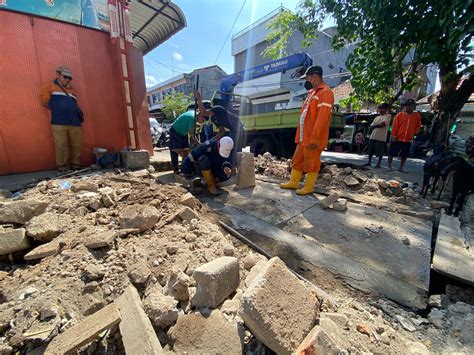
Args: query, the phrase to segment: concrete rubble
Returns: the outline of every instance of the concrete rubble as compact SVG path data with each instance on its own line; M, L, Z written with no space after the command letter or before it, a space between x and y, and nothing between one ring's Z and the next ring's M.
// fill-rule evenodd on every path
M429 313L423 316L402 308L384 299L351 290L350 297L322 278L319 269L316 278L304 272L308 264L287 265L277 257L268 260L222 230L215 222L219 217L182 187L157 183L150 171L138 173L97 173L79 178L69 177L70 189L62 189L59 180L49 180L21 193L20 199L13 201L7 193L0 206L0 354L42 352L45 348L84 353L147 353L142 346L155 353L196 353L263 354L272 351L278 353L399 353L422 354L439 351L466 352L473 347L474 296L451 287L442 295L429 299ZM347 208L347 199L338 189L359 193L371 191L375 194L399 193L394 182L377 182L364 172L327 165L322 173L327 188L338 190L328 207L338 211ZM257 172L265 166L266 177L289 176L289 161L280 161L268 154L255 160ZM331 287L327 293L296 276L287 266L301 273L322 288ZM349 177L357 181L357 191L347 187L344 181ZM400 183L400 197L411 193Z

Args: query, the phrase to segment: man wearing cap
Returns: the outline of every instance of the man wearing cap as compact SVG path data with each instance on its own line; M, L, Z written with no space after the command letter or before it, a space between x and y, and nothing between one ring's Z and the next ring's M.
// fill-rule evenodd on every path
M215 139L219 139L225 135L227 135L233 139L235 148L232 154L231 160L234 165L236 164L236 153L241 150L242 141L241 136L243 132L243 125L238 116L227 110L222 106L218 105L212 107L208 109L204 106L199 91L195 91L194 94L196 100L199 106L199 110L204 116L209 116L213 124L218 127L219 131L215 137Z
M402 172L407 172L404 168L405 163L410 153L411 142L412 142L415 135L417 134L421 127L421 115L417 112L414 111L416 103L413 99L408 99L403 103L404 111L400 112L395 116L393 124L389 146L388 165L388 171L392 171L393 156L400 156L401 160L399 171Z
M79 169L81 165L82 134L81 129L82 118L79 112L76 93L70 84L73 78L71 70L68 67L63 66L56 68L56 79L43 86L41 93L41 104L51 110L51 121L53 137L55 148L56 165L58 169L62 171L69 170L69 166L73 169ZM71 165L69 165L69 144L71 147Z
M295 189L297 194L302 195L306 195L314 192L314 188L320 168L320 156L328 142L330 121L334 102L334 95L332 91L322 79L323 73L321 66L310 66L305 73L300 79L306 79L304 86L308 90L307 97L302 106L299 123L296 134L295 141L297 145L292 161L292 168L290 180L288 183L281 184L280 187L286 189ZM299 189L299 185L304 171L306 174L306 180L303 188Z
M189 134L194 138L194 128L196 124L196 120L200 123L205 122L205 117L201 113L197 115L196 119L194 110L188 110L175 119L170 129L170 141L169 145L171 161L174 172L177 173L179 172L178 163L178 153L177 151L189 148Z
M208 190L212 195L216 194L216 182L222 182L228 180L232 174L233 166L230 160L231 153L234 145L232 138L226 136L218 140L207 141L191 151L188 156L184 159L181 170L182 174L187 177L193 176L196 172L202 175L207 185Z

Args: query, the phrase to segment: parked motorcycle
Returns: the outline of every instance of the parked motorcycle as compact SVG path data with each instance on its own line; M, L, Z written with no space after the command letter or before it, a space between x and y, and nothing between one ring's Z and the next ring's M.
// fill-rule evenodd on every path
M170 137L169 130L164 129L160 127L161 132L155 145L157 147L168 147L169 145Z

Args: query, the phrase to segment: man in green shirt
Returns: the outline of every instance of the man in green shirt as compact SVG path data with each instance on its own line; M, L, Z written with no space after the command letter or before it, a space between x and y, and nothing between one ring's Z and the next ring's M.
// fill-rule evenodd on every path
M194 128L196 124L195 116L195 112L192 110L185 112L178 117L173 123L170 129L170 142L169 146L172 165L174 171L177 172L179 171L178 162L178 154L176 150L180 150L184 149L189 148L189 134L194 138ZM200 123L204 122L205 117L199 114L197 116L197 121Z

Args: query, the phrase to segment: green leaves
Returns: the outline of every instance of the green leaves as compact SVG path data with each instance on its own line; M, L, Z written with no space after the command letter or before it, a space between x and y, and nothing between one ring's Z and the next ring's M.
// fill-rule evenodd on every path
M418 69L432 63L438 65L442 74L458 78L457 73L472 63L472 53L474 30L474 0L318 0L301 0L295 15L286 11L273 21L270 27L272 32L268 38L274 44L263 53L272 58L280 57L285 54L285 49L291 35L297 30L304 34L303 46L310 44L317 35L317 31L326 16L332 16L337 24L338 33L333 40L333 48L339 49L348 43L357 43L357 48L348 58L346 64L352 75L351 83L355 90L354 98L361 101L377 101L382 99L391 103L398 99L404 90L412 90L419 81Z
M162 102L163 106L162 110L166 117L168 121L173 120L185 111L187 106L190 102L189 96L185 96L183 93L172 91L171 94L165 96Z

